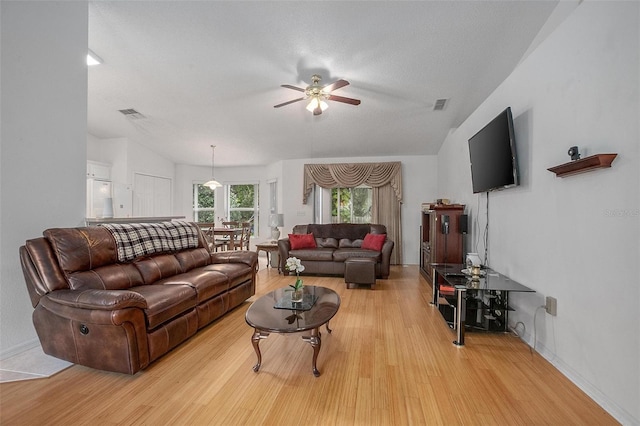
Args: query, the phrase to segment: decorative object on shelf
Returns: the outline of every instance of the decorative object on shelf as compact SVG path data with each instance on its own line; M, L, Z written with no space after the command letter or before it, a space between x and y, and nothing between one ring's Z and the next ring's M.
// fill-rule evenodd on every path
M480 258L477 253L468 253L466 256L466 268L461 271L466 275L469 275L471 280L472 284L479 282L481 276L485 276L484 271L481 270L481 262Z
M609 168L614 159L617 157L617 153L610 153L606 154L598 154L553 167L546 169L556 174L557 177L563 177L585 172L601 168Z
M479 281L481 272L480 266L478 265L473 265L470 270L471 274L471 280L476 282Z
M212 164L211 168L212 172L212 176L211 180L210 180L203 184L203 185L208 187L213 190L219 187L222 187L222 184L215 180L214 173L214 154L215 146L211 144L212 152Z
M474 278L478 278L486 276L486 272L483 270L478 266L473 266L475 267L461 269L463 270L460 271L466 276L468 276Z
M286 261L285 267L288 271L296 273L296 281L294 285L290 285L292 294L291 295L291 301L295 303L302 302L303 298L303 282L299 274L305 270L305 267L301 263L300 259L293 257L289 257Z
M284 226L284 214L271 214L269 220L269 224L272 229L271 232L271 239L276 242L280 237L280 232L279 228Z
M573 162L574 161L580 159L580 156L578 146L573 146L569 148L568 153L568 154Z
M482 263L480 258L477 253L468 253L466 256L466 263L467 269L471 270L472 266L476 266L480 267Z

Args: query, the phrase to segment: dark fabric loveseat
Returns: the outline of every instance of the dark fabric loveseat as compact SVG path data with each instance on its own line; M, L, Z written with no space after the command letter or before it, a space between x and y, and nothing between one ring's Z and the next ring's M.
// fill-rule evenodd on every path
M255 294L256 253L245 251L210 253L203 236L195 224L184 222L165 222L152 224L107 225L95 227L61 228L45 230L44 237L28 240L20 249L20 259L30 297L34 307L33 322L45 353L75 363L103 370L134 374L195 334L199 330Z
M295 257L301 260L305 268L304 274L344 275L345 261L350 258L371 258L376 260L376 277L386 279L389 275L391 254L395 243L386 237L380 251L361 248L367 234L379 235L386 234L386 226L378 224L310 224L295 226L292 233L297 235L312 234L316 247L310 248L292 249L290 238L282 238L278 242L280 269L286 273L285 265L287 257Z

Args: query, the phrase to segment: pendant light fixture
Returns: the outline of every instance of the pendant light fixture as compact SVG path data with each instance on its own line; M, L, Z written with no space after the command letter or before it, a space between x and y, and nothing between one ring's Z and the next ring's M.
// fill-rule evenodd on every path
M219 187L222 187L222 184L215 180L214 175L214 152L215 146L211 144L212 152L212 179L203 184L203 185L208 187L213 190Z

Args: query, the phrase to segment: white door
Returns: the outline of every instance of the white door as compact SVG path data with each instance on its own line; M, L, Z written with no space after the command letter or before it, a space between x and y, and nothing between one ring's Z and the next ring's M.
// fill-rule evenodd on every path
M172 212L171 205L171 180L169 179L155 177L153 183L154 188L153 195L154 216L171 216Z
M161 177L135 173L134 176L134 200L133 213L134 217L146 217L167 216L171 216L171 179Z

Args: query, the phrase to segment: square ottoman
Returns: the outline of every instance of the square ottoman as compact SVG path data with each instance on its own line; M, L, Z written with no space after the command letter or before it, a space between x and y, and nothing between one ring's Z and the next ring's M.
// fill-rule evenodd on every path
M369 285L371 289L375 289L376 279L375 268L377 260L368 258L350 258L345 260L345 264L344 277L347 288L352 288L351 284Z

